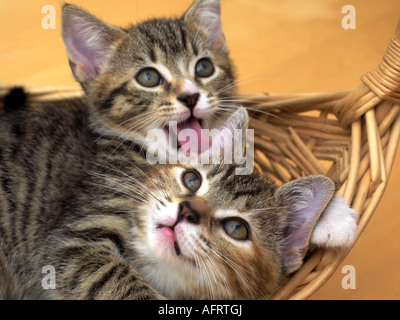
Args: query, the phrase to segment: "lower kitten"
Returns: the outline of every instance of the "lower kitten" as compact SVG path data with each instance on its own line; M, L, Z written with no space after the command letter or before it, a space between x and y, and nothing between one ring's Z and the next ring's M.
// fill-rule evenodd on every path
M64 106L35 106L35 111L26 106L13 108L12 102L22 99L6 99L7 104L0 115L0 287L0 298L93 299L263 299L270 297L285 281L290 274L300 268L311 239L322 245L350 245L356 224L351 209L334 199L334 184L330 179L320 176L305 177L277 187L272 181L255 173L248 175L235 175L236 164L204 165L199 163L172 165L150 165L145 158L145 151L117 138L100 136L89 127L85 106L78 103ZM45 274L40 272L46 265L55 269L55 289L45 289L42 284ZM336 224L344 218L349 220L340 231L340 238L346 241L329 241L337 237ZM330 233L328 241L322 238ZM326 207L323 217L317 222Z

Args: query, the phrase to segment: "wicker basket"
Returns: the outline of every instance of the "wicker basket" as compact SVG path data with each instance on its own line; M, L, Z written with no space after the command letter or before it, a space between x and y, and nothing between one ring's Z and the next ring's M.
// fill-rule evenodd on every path
M318 174L326 175L335 181L338 189L337 194L342 196L358 213L358 223L357 240L366 226L384 193L395 157L400 135L400 22L381 63L377 69L361 77L362 83L358 88L325 93L303 94L243 94L241 98L252 114L250 125L255 131L255 165L258 170L274 178L279 184L305 175ZM294 274L286 284L273 298L278 299L305 299L315 292L334 272L351 249L336 250L315 249L309 253L302 268ZM82 97L80 88L42 88L28 87L30 101L42 101L57 102ZM3 96L11 87L0 87L0 104Z

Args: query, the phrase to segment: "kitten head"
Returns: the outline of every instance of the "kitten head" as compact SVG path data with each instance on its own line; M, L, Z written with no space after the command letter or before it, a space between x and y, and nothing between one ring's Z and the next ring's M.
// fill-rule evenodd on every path
M219 0L197 0L180 19L154 19L123 29L108 25L81 8L71 5L64 5L63 12L62 33L73 74L85 90L93 121L96 127L107 133L135 140L139 137L145 137L149 129L167 127L170 121L177 121L178 128L218 128L230 114L232 109L224 105L223 100L232 96L234 79L233 70L221 24Z
M301 266L309 244L310 235L317 220L334 193L334 185L328 178L317 176L299 179L277 187L269 180L257 174L241 176L234 174L235 165L222 165L206 166L198 164L190 166L161 166L150 173L145 189L149 199L145 205L140 206L135 214L134 235L132 243L136 255L135 263L140 275L157 290L168 298L179 299L264 299L270 297L290 274Z

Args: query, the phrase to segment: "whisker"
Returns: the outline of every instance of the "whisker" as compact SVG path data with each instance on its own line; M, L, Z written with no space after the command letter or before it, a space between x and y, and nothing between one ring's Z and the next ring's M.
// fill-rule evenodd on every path
M276 114L265 111L256 108L246 107L248 106L244 107L248 110L267 115L278 119L284 122L289 125L293 125L293 123L281 117ZM222 104L218 107L222 109L227 108L231 108L231 106L229 105ZM257 121L257 119L253 119L256 121Z
M269 80L273 78L271 77L267 78L265 77L263 78L246 79L244 80L236 81L233 83L222 88L218 91L217 90L216 95L218 95L222 93L238 86L242 84L243 84L254 81Z

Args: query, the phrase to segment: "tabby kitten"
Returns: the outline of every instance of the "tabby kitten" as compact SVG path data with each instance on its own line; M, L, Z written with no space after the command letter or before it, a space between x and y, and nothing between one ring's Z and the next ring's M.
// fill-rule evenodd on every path
M169 124L172 120L178 124L172 133L173 137L167 143L173 140L180 146L185 140L179 139L178 133L185 128L194 129L198 136L200 153L210 147L210 142L201 129L220 128L236 108L232 103L235 85L234 71L221 25L220 0L197 0L180 19L154 19L123 29L108 25L81 8L67 4L63 8L62 33L73 74L84 90L90 112L90 120L94 128L103 134L118 136L143 144L147 143L146 136L149 129L169 129Z
M288 275L299 268L309 245L312 231L323 210L325 219L316 241L326 245L348 245L354 235L354 216L349 225L341 223L353 214L348 207L338 211L333 197L334 185L328 178L317 176L298 179L278 187L268 179L255 173L243 176L233 174L236 165L203 165L199 163L189 165L150 165L145 158L143 150L132 148L131 143L119 138L100 135L88 125L88 115L85 105L78 103L61 106L5 106L0 116L0 298L83 299L246 299L269 298L282 284ZM55 287L49 288L43 283L49 266L54 272ZM339 232L329 228L329 217L333 217ZM4 100L25 102L25 98Z

